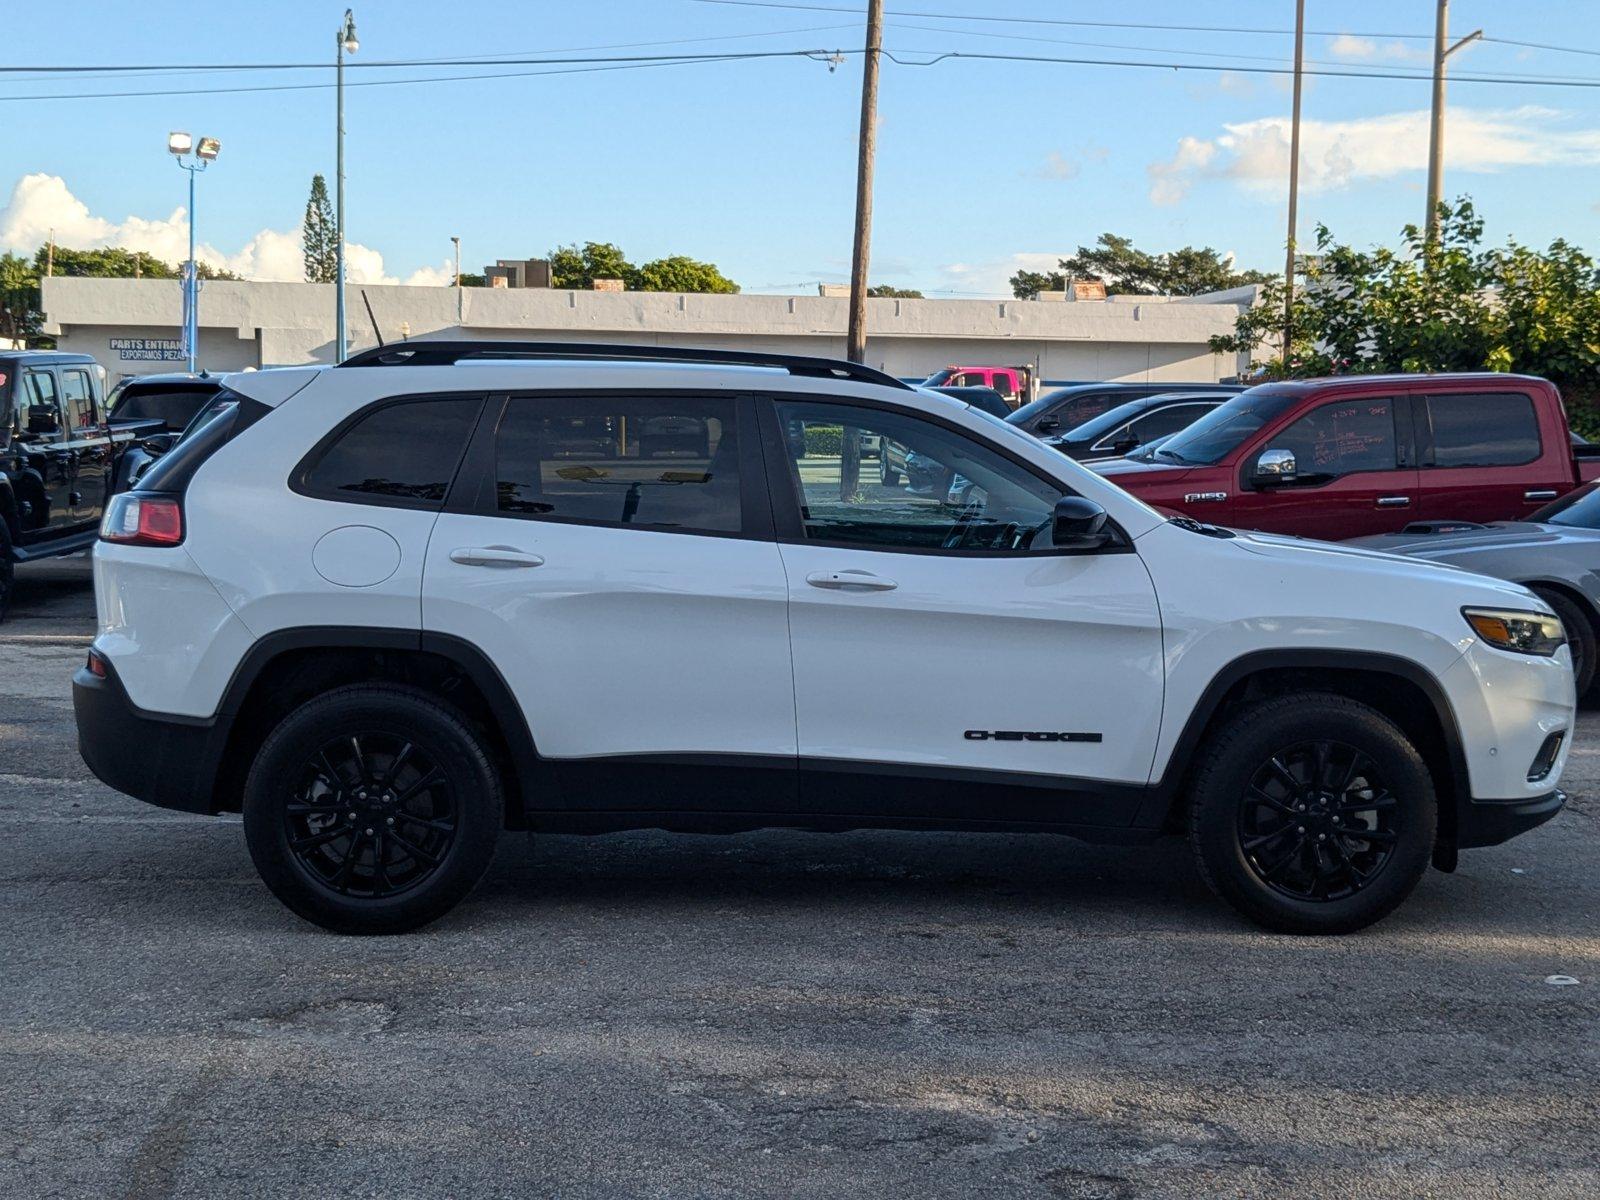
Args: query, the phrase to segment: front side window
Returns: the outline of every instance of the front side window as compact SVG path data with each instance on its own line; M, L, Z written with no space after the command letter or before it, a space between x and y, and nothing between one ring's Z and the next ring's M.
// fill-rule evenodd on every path
M1526 464L1538 458L1541 450L1538 425L1531 398L1522 392L1438 395L1429 397L1427 405L1433 440L1433 465L1437 467L1470 467Z
M1270 449L1284 449L1294 453L1299 479L1333 479L1357 472L1395 469L1397 465L1393 402L1390 398L1366 398L1323 404L1268 439Z
M1065 492L976 440L932 422L903 414L817 403L778 403L777 408L805 539L888 550L943 550L967 552L1048 551L1054 506ZM879 462L862 465L857 480L848 479L840 451L846 429L883 439Z
M735 400L729 398L688 395L668 397L516 397L509 400L496 435L496 512L506 515L696 532L737 533L743 529Z
M62 390L66 405L69 424L75 430L93 429L98 423L98 415L95 410L92 387L88 371L80 369L67 369L62 371Z
M62 433L62 419L58 392L53 375L48 371L28 370L23 373L21 393L18 400L16 421L19 437L24 440L58 440Z
M373 502L397 501L408 507L438 508L443 503L481 404L478 398L453 397L386 404L363 414L340 434L303 475L303 490L322 496Z

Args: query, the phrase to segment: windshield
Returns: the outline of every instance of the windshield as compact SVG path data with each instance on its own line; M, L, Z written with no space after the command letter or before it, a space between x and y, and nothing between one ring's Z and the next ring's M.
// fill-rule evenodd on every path
M1525 519L1531 521L1567 527L1600 530L1600 485L1591 483L1538 510Z
M1155 451L1156 461L1189 465L1207 465L1217 463L1241 445L1245 440L1294 404L1296 398L1292 395L1260 389L1251 389L1233 398L1174 435Z

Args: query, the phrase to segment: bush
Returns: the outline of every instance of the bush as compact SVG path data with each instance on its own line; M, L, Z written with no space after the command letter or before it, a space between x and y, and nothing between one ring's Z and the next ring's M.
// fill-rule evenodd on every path
M809 457L837 457L842 455L842 426L807 425L805 433L805 454Z

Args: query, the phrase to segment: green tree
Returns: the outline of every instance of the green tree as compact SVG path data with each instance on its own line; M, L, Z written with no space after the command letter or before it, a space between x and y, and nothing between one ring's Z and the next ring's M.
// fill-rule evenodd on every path
M302 241L305 275L307 282L326 283L334 282L337 268L337 230L324 177L320 173L313 176L302 225Z
M738 285L723 275L715 265L679 255L650 261L638 268L628 280L628 286L640 291L727 294L738 293Z
M32 263L25 257L10 252L0 255L0 338L19 340L26 345L39 336L42 319L40 308L39 275Z
M740 289L713 264L680 255L664 257L636 267L614 243L588 242L557 247L549 253L552 287L585 290L592 288L595 279L620 278L629 290L658 292L735 293Z
M581 248L575 244L556 248L549 253L553 287L586 290L591 288L596 278L620 278L627 282L636 271L618 246L612 243L586 242Z
M1079 246L1076 254L1060 261L1060 272L1018 271L1010 280L1015 297L1034 300L1043 291L1060 291L1068 278L1103 282L1109 294L1191 296L1253 283L1264 283L1276 276L1255 270L1236 271L1230 259L1210 247L1186 246L1176 250L1155 254L1138 249L1129 238L1104 232L1093 247Z
M1288 318L1288 347L1284 348L1285 317L1282 282L1274 281L1264 288L1258 304L1239 315L1233 334L1211 338L1212 350L1252 355L1252 368L1274 378L1353 373L1497 370L1542 375L1566 389L1580 431L1597 427L1594 412L1586 406L1600 374L1600 269L1591 257L1561 239L1542 252L1510 241L1503 248L1481 249L1483 223L1467 199L1441 205L1438 239L1432 246L1415 224L1404 227L1398 249L1359 250L1338 242L1325 225L1316 230L1316 254L1305 259Z
M56 276L169 279L177 277L177 268L142 252L135 252L119 248L74 249L57 245L52 252L48 247L41 247L34 256L34 267L42 277L49 269Z
M922 291L898 288L891 285L875 285L868 288L867 295L873 298L908 298L919 299L924 298Z

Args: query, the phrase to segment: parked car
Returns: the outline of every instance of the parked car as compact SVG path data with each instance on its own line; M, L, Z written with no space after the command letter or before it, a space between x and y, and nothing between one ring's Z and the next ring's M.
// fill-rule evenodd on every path
M1125 456L1148 441L1163 438L1186 427L1221 404L1226 397L1222 394L1203 392L1162 393L1126 402L1061 434L1043 438L1047 445L1080 461Z
M926 390L950 397L996 417L1003 419L1009 416L1012 410L1002 395L992 387L982 386L936 386L924 388Z
M204 374L168 373L126 377L113 388L107 402L113 440L126 443L119 456L112 492L126 490L161 454L165 453L220 390L220 377Z
M979 387L991 389L1001 395L1010 410L1028 402L1033 386L1033 372L1030 366L964 366L952 365L935 372L922 381L923 387Z
M15 564L85 550L92 544L114 472L117 447L105 422L103 369L88 355L46 351L0 351L0 619L4 614L13 590Z
M1526 520L1483 524L1466 521L1415 522L1398 532L1345 543L1449 565L1523 584L1549 604L1562 621L1568 639L1579 697L1591 690L1600 656L1595 652L1600 638L1600 484L1590 483L1529 515Z
M1243 391L1245 385L1224 383L1087 383L1057 389L1016 410L1008 419L1014 425L1039 437L1064 432L1129 401L1173 391L1214 393L1226 397Z
M102 625L73 684L82 757L108 785L153 803L194 812L241 811L250 856L273 893L304 918L344 932L400 931L422 925L460 902L487 867L502 828L590 833L642 827L727 833L761 827L1040 830L1124 843L1185 829L1205 878L1240 911L1274 929L1326 933L1360 928L1398 906L1430 863L1452 869L1458 849L1499 842L1554 816L1575 708L1571 664L1556 614L1519 585L1382 555L1171 520L1007 423L850 363L683 348L414 341L356 355L340 366L229 375L213 412L108 510L94 559ZM960 473L963 502L844 486L838 456L806 451L840 426L864 429ZM558 455L572 413L634 425L667 416L700 424L709 436L701 458L648 459L626 440L585 457ZM892 690L860 670L868 649L896 663Z
M1518 520L1600 473L1595 447L1573 445L1559 392L1547 380L1499 373L1343 377L1259 385L1230 400L1162 444L1150 461L1117 460L1095 464L1093 468L1150 504L1223 525L1334 540L1396 531L1415 520Z

